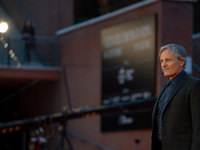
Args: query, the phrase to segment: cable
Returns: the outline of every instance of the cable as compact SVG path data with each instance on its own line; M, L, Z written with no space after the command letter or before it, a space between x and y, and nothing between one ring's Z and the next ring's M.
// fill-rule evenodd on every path
M74 67L92 67L97 68L95 67L101 67L101 65L97 64L71 64L67 63L60 66ZM98 69L99 69L100 68L98 68Z

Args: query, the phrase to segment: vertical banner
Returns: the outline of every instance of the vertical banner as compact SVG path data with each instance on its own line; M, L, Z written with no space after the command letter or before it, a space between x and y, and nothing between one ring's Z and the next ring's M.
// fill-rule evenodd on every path
M129 102L141 100L145 100L154 96L155 96L155 70L156 32L156 15L152 13L152 15L136 20L128 22L101 30L102 59L102 105L106 105L118 103ZM133 128L137 128L137 123L135 123L136 127L134 127L133 123L134 118L132 118L130 113L126 112L130 115L127 118L127 114L119 114L111 115L107 116L107 120L113 120L113 124L115 121L115 126L119 126L116 130L123 128L123 121L119 120L129 120L128 122L124 121L125 126L129 125L128 129ZM106 129L106 115L102 115L102 130L113 130L111 129ZM139 111L141 115L148 112L146 111Z

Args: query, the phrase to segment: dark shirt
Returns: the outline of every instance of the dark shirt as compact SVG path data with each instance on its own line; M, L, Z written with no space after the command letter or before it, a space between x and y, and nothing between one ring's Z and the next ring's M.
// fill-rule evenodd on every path
M168 79L168 81L166 87L163 92L159 100L157 112L157 124L158 128L157 135L159 140L162 141L162 115L165 107L166 107L168 100L169 97L171 93L174 88L180 77L185 71L184 70L182 71L171 80Z
M34 36L35 36L35 31L33 27L31 27L29 28L25 26L23 27L22 33L24 37L23 38L24 40L34 40ZM25 36L24 35L25 35Z

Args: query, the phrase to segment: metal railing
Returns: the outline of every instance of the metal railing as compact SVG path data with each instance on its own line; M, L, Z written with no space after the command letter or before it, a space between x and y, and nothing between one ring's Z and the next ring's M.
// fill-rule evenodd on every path
M25 40L21 37L13 37L15 36L5 37L1 36L0 39L0 65L4 65L15 66L20 67L24 65L33 66L57 66L58 64L58 42L56 37L46 37L36 36L31 40Z

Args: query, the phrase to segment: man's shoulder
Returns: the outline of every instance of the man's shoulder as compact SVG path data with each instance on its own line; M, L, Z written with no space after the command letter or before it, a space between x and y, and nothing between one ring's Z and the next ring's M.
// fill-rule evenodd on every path
M188 79L191 80L196 81L200 81L200 79L192 76L188 75Z
M198 81L200 84L200 79L192 76L188 75L188 77L186 81L190 84L196 84Z

